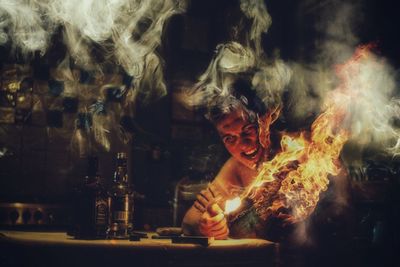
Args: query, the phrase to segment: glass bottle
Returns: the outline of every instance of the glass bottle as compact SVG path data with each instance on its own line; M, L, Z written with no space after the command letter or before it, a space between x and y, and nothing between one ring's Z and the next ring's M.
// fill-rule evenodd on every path
M76 195L74 209L75 218L74 219L75 223L74 236L78 239L100 239L105 238L108 225L109 212L108 203L108 195L101 182L100 176L98 173L98 158L94 156L88 156L87 161L87 174L84 179L83 185L78 188Z
M127 154L123 152L117 154L116 170L115 170L113 179L113 183L109 192L109 196L110 218L109 227L107 232L108 238L115 239L127 239L133 227L133 220L134 196L131 184L129 182L127 163Z

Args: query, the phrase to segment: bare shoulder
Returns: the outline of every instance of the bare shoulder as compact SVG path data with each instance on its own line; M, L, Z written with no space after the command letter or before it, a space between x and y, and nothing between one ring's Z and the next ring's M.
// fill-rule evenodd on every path
M227 160L223 166L214 180L213 184L219 187L229 191L234 188L240 187L244 187L248 185L255 175L255 171L250 169L239 162L232 157Z
M240 167L238 162L232 157L225 162L225 163L220 170L216 177L214 181L216 181L223 184L228 183L237 183L238 175L239 175L238 171Z

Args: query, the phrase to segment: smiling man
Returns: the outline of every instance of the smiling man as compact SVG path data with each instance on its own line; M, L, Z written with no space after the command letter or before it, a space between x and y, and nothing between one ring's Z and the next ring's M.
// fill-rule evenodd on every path
M248 81L240 78L232 84L232 94L227 96L220 96L210 105L206 116L215 126L227 151L232 155L223 166L216 177L206 190L201 191L193 205L186 214L182 224L183 230L186 235L200 235L224 239L229 236L230 231L227 220L221 208L226 200L236 197L251 183L257 174L257 166L271 155L269 132L269 127L279 114L278 109L267 110L263 102L259 99ZM257 230L246 232L245 237L257 237Z

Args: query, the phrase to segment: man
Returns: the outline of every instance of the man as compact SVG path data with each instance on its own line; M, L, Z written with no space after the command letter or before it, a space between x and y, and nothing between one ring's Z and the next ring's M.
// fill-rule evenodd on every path
M222 208L226 200L236 197L251 183L257 174L257 168L261 162L269 158L271 154L269 132L269 126L279 115L279 108L267 110L264 104L256 95L248 81L243 79L239 79L232 85L234 94L224 97L220 97L214 101L208 111L207 117L215 126L227 150L231 155L207 189L202 191L198 196L194 204L185 215L182 225L183 230L186 235L200 235L212 237L219 239L226 239L232 230L228 225L227 219L223 212ZM256 227L245 233L237 234L241 237L257 237Z

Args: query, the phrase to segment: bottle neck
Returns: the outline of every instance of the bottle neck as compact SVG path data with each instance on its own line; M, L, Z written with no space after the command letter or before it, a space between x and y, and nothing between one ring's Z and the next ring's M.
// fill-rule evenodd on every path
M99 181L98 168L98 158L95 156L89 156L87 159L87 174L85 177L85 183L87 184L91 184L95 183Z
M128 171L126 166L117 166L116 170L114 174L114 182L119 182L128 183Z

